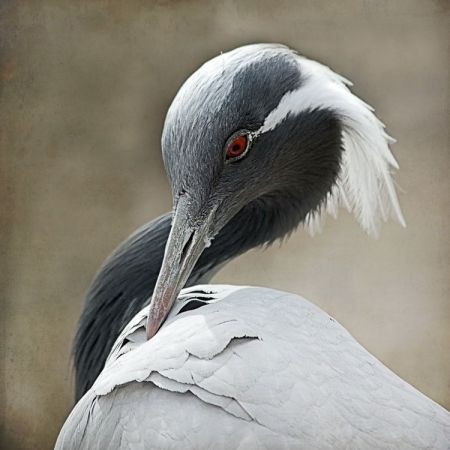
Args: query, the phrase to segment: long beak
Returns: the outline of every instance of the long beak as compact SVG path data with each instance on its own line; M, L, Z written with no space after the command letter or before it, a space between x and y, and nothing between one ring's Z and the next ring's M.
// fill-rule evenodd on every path
M148 339L154 336L166 318L180 291L186 283L198 259L206 246L207 238L214 212L210 213L198 227L193 228L188 226L188 210L186 202L180 199L175 212L171 230L166 246L162 266L154 290L149 311L146 330Z

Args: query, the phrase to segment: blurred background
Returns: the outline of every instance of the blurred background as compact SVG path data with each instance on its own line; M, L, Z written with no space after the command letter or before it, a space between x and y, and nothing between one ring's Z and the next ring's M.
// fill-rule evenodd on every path
M312 238L301 229L280 247L252 251L230 264L215 277L215 282L266 285L302 294L338 319L366 348L407 381L444 406L450 407L449 203L449 121L448 2L401 0L368 1L153 1L1 1L0 6L0 46L1 238L1 449L50 449L72 405L71 345L86 290L96 270L114 247L137 227L171 208L171 198L160 155L160 136L165 113L180 84L204 61L233 47L252 42L282 42L326 64L355 82L354 91L374 107L398 143L392 148L402 168L396 178L408 227L386 224L378 241L367 237L344 211L336 221L329 218L322 234Z

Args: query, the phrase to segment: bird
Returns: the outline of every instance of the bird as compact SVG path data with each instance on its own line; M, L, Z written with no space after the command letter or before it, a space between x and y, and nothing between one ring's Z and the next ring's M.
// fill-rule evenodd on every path
M332 318L299 296L259 287L216 286L207 283L225 263L250 249L284 239L301 224L313 234L321 229L327 213L336 216L340 207L346 207L369 235L377 236L382 222L392 218L405 226L391 171L399 167L388 146L393 142L371 107L351 92L351 82L324 65L279 44L251 44L218 55L201 66L183 83L167 112L161 142L164 164L172 190L173 210L143 226L118 247L99 270L87 294L74 345L77 403L62 429L55 448L339 448L449 448L450 413L403 381L367 352Z

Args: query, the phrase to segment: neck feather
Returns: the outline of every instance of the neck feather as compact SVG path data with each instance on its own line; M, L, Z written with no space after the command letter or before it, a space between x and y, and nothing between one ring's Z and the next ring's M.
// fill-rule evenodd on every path
M89 288L84 309L79 324L73 350L76 373L76 398L78 399L90 388L102 369L113 344L126 324L149 302L157 279L171 225L171 214L166 214L145 225L128 238L105 262ZM205 250L188 280L187 286L208 282L214 273L228 261L254 247L269 244L291 232L305 217L308 211L292 198L290 202L284 201L282 208L278 196L272 195L260 199L248 205L235 216L218 235L210 247Z

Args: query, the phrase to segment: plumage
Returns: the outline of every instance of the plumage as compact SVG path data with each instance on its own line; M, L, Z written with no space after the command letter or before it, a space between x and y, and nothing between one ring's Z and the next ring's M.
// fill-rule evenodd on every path
M324 65L310 60L281 45L261 44L242 47L212 59L199 68L180 88L167 113L162 138L162 153L173 196L173 211L147 224L125 241L106 261L89 290L74 346L77 404L63 427L57 443L57 449L152 448L243 448L366 449L379 448L450 448L450 413L403 381L367 352L331 317L300 297L270 289L224 286L195 286L181 292L182 287L206 282L227 261L252 248L282 239L302 224L315 233L328 212L336 217L339 207L346 207L369 234L376 235L381 221L391 218L405 225L390 170L399 168L388 146L393 142L371 108L349 90L350 82ZM227 144L239 135L248 143L242 158L227 160Z
M313 234L321 229L326 213L337 215L339 207L343 206L353 213L367 232L377 235L380 221L391 216L404 224L389 170L397 166L388 146L391 140L369 106L352 94L348 87L351 83L325 66L301 56L284 46L275 44L257 44L239 48L208 61L189 78L178 92L167 114L162 141L164 159L176 204L182 191L189 193L190 221L199 223L204 212L212 208L214 202L227 205L219 210L216 226L208 240L210 247L206 248L195 265L185 285L190 286L201 281L206 282L226 262L254 247L266 245L285 237L302 224ZM87 294L85 308L81 317L74 346L74 360L76 372L76 399L80 398L89 388L100 372L113 343L129 320L145 305L150 302L161 266L173 216L169 213L145 225L121 245L106 262L95 278ZM234 132L242 128L249 129L257 136L254 147L236 168L223 166L221 147ZM103 328L97 326L99 314L107 325Z
M269 289L231 286L205 285L183 290L165 325L153 339L147 342L144 327L147 308L140 312L127 326L115 344L103 371L93 386L76 406L61 432L56 449L152 448L177 449L275 449L293 448L300 449L448 449L450 442L450 414L397 376L369 353L336 321L311 303L296 295ZM178 313L184 306L196 301L205 304L190 311Z

